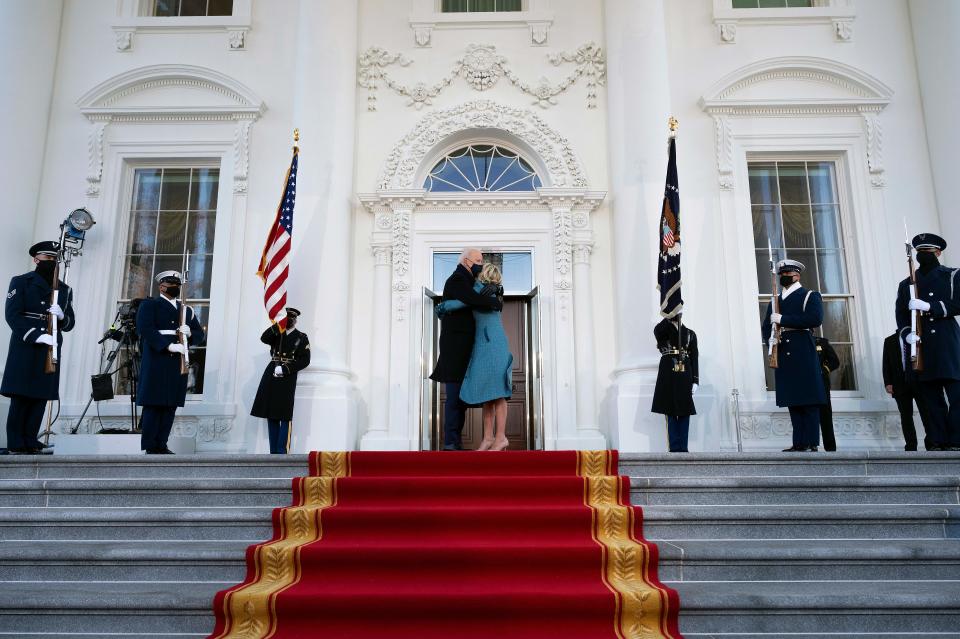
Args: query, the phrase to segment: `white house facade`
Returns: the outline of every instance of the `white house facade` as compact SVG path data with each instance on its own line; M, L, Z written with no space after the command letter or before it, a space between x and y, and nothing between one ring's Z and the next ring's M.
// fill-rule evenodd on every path
M10 276L29 270L28 245L55 236L67 212L84 205L98 221L70 273L78 325L65 339L57 437L130 426L129 369L117 372L117 396L85 410L94 375L113 342L97 344L125 301L157 293L151 277L162 269L190 267L186 295L208 331L173 431L199 452L267 452L266 423L248 414L269 353L258 339L267 323L257 266L276 210L297 127L300 152L288 295L312 344L312 364L299 375L292 450L416 450L436 447L442 390L427 380L436 353L433 299L461 248L475 245L502 265L515 306L515 429L529 448L618 448L623 451L666 451L665 420L649 411L659 358L652 333L660 305L655 280L669 116L676 117L683 256L684 322L699 333L701 386L690 433L690 450L778 450L789 441L789 415L776 408L765 369L758 311L770 296L766 243L809 266L804 282L825 294L825 332L843 360L833 379L835 426L840 449L902 448L899 416L881 381L881 343L894 329L895 286L906 274L903 230L939 232L950 244L943 262L960 265L960 190L952 162L960 137L953 115L960 107L960 5L952 0L823 0L771 2L728 0L25 0L0 3L0 51L5 62L3 176L7 197L0 266Z

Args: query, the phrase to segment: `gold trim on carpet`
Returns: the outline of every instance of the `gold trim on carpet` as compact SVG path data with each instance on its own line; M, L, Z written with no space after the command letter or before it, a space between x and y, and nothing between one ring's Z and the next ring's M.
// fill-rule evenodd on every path
M322 453L320 464L321 476L302 477L299 482L299 505L282 509L278 539L257 546L254 552L255 575L250 583L228 594L224 599L224 612L227 619L226 630L218 637L222 639L267 639L276 632L277 617L275 608L277 595L298 582L301 578L300 551L302 547L320 539L323 535L321 512L337 503L337 478L348 476L349 470L349 456L342 453Z
M593 537L603 550L603 581L616 595L615 631L619 639L673 638L666 627L669 598L649 581L651 557L647 547L634 538L635 511L629 504L629 495L622 495L622 480L612 469L613 458L608 451L580 451L578 455L578 474L584 478L584 503L593 511Z

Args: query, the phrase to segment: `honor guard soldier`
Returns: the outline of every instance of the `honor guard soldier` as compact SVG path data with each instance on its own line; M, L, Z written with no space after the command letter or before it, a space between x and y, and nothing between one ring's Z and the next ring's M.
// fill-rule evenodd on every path
M63 341L62 333L72 330L75 324L71 289L61 281L57 281L59 305L51 305L54 271L58 260L59 242L45 241L31 246L29 253L36 265L35 270L12 278L6 299L5 318L12 331L0 393L11 399L6 427L8 452L15 454L35 454L42 451L43 446L37 438L47 401L59 399L59 366L52 372L46 373L46 363L49 348L55 344L59 354ZM55 315L58 320L56 340L48 330L49 315Z
M690 416L696 414L693 398L699 388L698 357L698 347L696 333L682 324L679 313L674 319L664 319L654 327L654 336L661 355L651 411L666 415L670 452L688 452L688 437Z
M793 445L783 452L817 452L819 443L820 408L827 400L813 331L821 326L823 318L822 298L819 292L806 289L800 283L800 275L805 267L799 261L786 259L778 262L777 267L781 289L779 296L779 313L773 313L772 302L768 306L762 327L763 340L778 346L778 366L775 370L776 406L789 408L793 432ZM781 336L779 341L773 330L773 324L780 325Z
M178 271L163 271L155 277L160 293L157 297L144 299L139 306L136 319L137 330L141 338L142 352L141 376L137 392L137 404L143 407L141 421L141 448L149 454L172 454L167 445L177 408L184 405L189 375L181 373L181 359L186 350L179 336L185 336L190 346L201 345L204 340L204 332L192 308L186 307L184 324L180 323L182 302L178 300L183 279Z
M307 367L312 359L308 336L295 327L301 314L296 308L286 308L286 332L282 332L276 323L262 333L260 340L270 347L271 359L263 373L251 411L251 416L266 418L268 423L270 454L284 454L289 451L290 425L293 417L295 394L298 372Z
M929 418L929 423L925 423L931 443L930 450L960 450L960 329L955 318L960 312L960 277L957 270L940 265L939 258L948 245L944 239L932 233L924 233L913 237L911 244L916 250L919 267L916 272L917 298L912 298L909 278L900 282L896 305L896 319L899 330L906 329L905 340L907 344L919 343L922 349L922 368L919 372L919 387ZM911 314L915 311L920 311L920 335L911 331Z
M840 368L839 357L827 338L823 337L815 337L817 355L820 363L820 369L826 396L826 403L820 406L820 429L824 451L836 452L836 442L833 424L833 416L831 396L831 381L830 374Z

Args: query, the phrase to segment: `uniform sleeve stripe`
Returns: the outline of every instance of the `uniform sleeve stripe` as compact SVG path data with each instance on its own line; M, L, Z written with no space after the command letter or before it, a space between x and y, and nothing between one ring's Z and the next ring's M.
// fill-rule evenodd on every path
M948 316L947 310L945 305L943 301L938 302L940 303L945 317Z
M27 337L37 328L33 327L35 328L31 328L24 334L23 341L25 342L27 341Z
M803 303L802 310L805 312L808 301L813 292L814 291L809 291L806 295Z

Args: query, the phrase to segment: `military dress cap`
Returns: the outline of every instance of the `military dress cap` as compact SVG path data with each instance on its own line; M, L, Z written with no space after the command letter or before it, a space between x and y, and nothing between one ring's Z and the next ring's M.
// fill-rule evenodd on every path
M58 256L59 242L53 241L42 241L31 246L29 250L29 256L34 257L39 255Z
M300 316L301 312L297 309L292 307L286 307L285 310L287 316L292 318L296 318Z
M162 271L156 275L155 280L158 283L171 283L182 284L182 276L180 272L174 270Z
M777 262L777 269L778 273L786 273L791 272L802 273L805 268L804 264L796 260L785 259Z
M947 246L947 242L941 237L932 233L922 233L915 236L911 242L914 249L926 249L945 250Z

